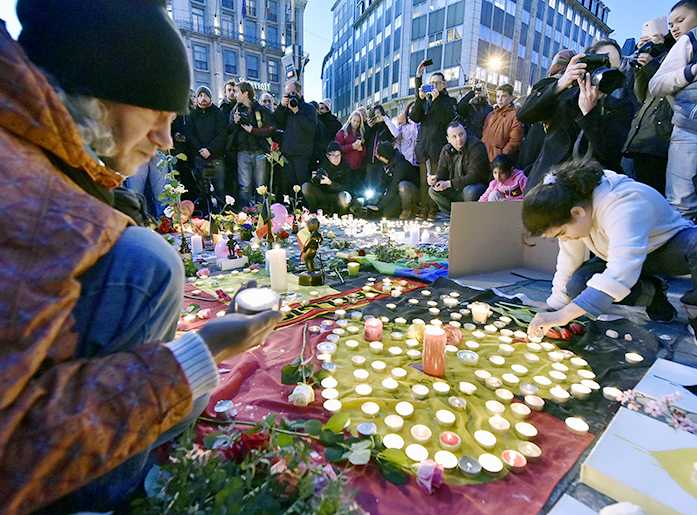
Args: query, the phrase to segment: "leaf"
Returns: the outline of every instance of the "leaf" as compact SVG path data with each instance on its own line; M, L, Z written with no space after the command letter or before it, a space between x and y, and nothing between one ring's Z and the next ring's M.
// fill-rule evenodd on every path
M302 376L297 365L290 364L283 367L281 375L282 384L289 385L294 385L301 381L302 381Z
M329 430L323 429L320 433L320 441L323 445L328 446L334 445L334 444L343 442L343 435L335 433Z
M293 445L294 439L291 435L281 433L280 432L276 438L276 442L279 447L287 447Z
M200 305L198 304L192 303L187 306L185 310L188 313L194 313L200 310Z
M184 161L188 161L188 159L187 155L183 153L180 153L175 156L178 159L176 160Z
M369 463L371 455L370 449L366 448L367 449L352 450L349 454L348 458L349 462L355 465L364 465Z
M369 439L364 439L359 441L352 444L351 446L351 450L354 451L359 451L372 448L372 441Z
M309 434L313 436L319 436L322 428L322 424L321 421L314 419L310 419L305 422L304 430Z
M378 467L380 471L382 476L388 481L396 485L403 485L407 483L410 478L406 472L389 461L382 461L378 463Z
M346 453L345 449L337 447L327 447L325 451L325 456L328 461L333 463L343 461L345 458Z
M389 462L399 467L409 467L410 463L405 454L401 450L395 449L385 449L378 454L378 461Z
M294 431L303 431L305 427L305 425L307 421L303 419L300 419L296 420L288 421L283 425L288 429Z
M335 433L339 433L343 432L344 428L349 421L349 414L346 412L337 412L327 421L323 428L327 430Z
M213 446L220 436L222 436L222 433L216 432L218 433L212 433L205 436L203 441L205 449L213 449Z

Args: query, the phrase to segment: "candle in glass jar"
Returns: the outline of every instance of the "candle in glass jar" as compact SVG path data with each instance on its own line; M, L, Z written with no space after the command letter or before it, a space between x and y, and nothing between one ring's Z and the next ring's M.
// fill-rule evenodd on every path
M491 313L491 309L489 305L485 303L479 302L472 302L469 306L474 322L481 324L485 324L487 320Z
M426 374L437 377L443 377L445 373L445 347L447 338L444 330L439 327L428 325L424 331L423 362L423 370Z
M288 287L287 260L286 250L280 248L274 248L266 252L266 263L268 264L272 290L283 293L287 291Z
M347 264L348 274L351 277L356 277L359 275L360 267L360 263L356 262L350 262Z
M192 235L191 238L191 250L192 256L196 256L203 252L203 238L199 235Z
M381 320L377 318L373 318L365 320L364 331L364 338L368 341L378 341L382 340L383 334L383 324Z

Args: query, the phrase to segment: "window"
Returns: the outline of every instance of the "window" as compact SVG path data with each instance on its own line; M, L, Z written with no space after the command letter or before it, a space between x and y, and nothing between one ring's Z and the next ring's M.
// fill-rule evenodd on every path
M221 32L222 36L230 39L234 38L236 33L234 16L227 14L221 14Z
M448 28L459 25L463 22L464 18L464 0L455 3L448 6L447 13L447 23L446 27Z
M252 54L246 54L245 60L246 62L246 74L247 78L254 79L259 79L259 56Z
M509 38L513 38L515 21L515 17L511 15L506 13L504 21L504 30L503 32L505 36Z
M396 19L402 12L402 4L403 0L395 0L394 7L394 15Z
M429 35L437 33L442 32L445 19L445 10L446 9L442 8L438 10L430 13L428 18L428 31Z
M191 11L192 27L193 32L199 32L204 33L204 10L199 8L194 8L192 7Z
M234 10L235 6L234 4L235 4L234 0L221 0L221 6L224 8Z
M257 15L257 4L256 6L257 0L246 0L246 3L243 5L246 5L246 11L247 9L246 15L249 16L256 17Z
M383 88L387 88L390 84L389 79L389 66L385 66L382 73L383 81L382 86Z
M456 66L460 63L460 57L461 53L462 41L458 40L453 42L446 44L444 54L444 58L443 67L446 68Z
M433 65L428 67L429 71L439 71L442 67L442 60L443 46L439 45L434 47L429 48L427 52L427 57L433 61Z
M279 7L278 0L266 0L266 20L273 22L278 22L278 17Z
M460 34L460 29L454 28L452 28L447 30L447 41L449 42L458 40L462 39L461 32Z
M208 47L203 45L197 44L192 44L192 48L194 67L195 70L204 71L208 71Z
M519 43L524 46L527 44L528 31L528 27L526 24L522 24L521 27Z
M492 28L492 20L493 4L486 0L482 1L482 7L480 20L481 24L487 27Z
M229 49L223 49L223 57L224 73L231 75L238 75L238 55L236 51Z
M387 36L384 41L384 45L383 46L384 50L383 55L386 59L388 57L390 53L392 48L391 45L391 40L390 36Z
M245 41L254 43L257 42L258 37L257 34L257 25L256 21L249 19L245 19L244 24L244 35Z
M415 52L410 55L410 61L409 72L410 76L415 76L416 69L419 64L424 58L425 52L424 50L420 50Z
M503 27L504 11L496 7L494 9L493 22L492 29L497 32L501 34L503 33Z
M401 28L399 28L395 30L394 37L394 51L396 51L400 49L401 45Z
M268 60L268 80L271 82L279 82L279 75L280 65L278 61L274 60Z
M535 52L539 52L541 43L541 35L539 32L535 32L534 37L533 45L533 49Z
M412 32L411 39L413 40L418 39L426 35L426 23L427 19L425 15L419 17L412 20Z
M374 78L374 92L376 93L380 91L380 73L377 73Z
M400 61L399 59L395 61L394 60L392 67L392 79L393 83L395 83L399 82L399 78L400 70L399 65L400 67Z
M275 48L279 47L279 39L278 28L272 25L268 25L266 29L266 37L268 45Z

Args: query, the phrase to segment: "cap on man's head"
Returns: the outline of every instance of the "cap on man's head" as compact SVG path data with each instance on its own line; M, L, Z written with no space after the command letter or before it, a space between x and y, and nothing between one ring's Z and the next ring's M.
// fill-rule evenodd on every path
M212 94L211 89L204 85L200 85L196 90L196 97L197 97L202 93L206 94L211 100L212 98Z
M88 95L103 99L163 111L182 112L187 111L191 76L187 53L183 40L167 12L164 0L18 0L16 12L23 28L18 40L32 62L47 71L67 93Z
M324 104L329 111L331 111L332 107L331 100L328 98L321 100L320 104Z

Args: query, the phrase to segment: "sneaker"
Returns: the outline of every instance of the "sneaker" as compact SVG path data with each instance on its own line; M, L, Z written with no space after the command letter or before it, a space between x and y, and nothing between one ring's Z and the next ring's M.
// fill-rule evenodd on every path
M676 319L677 312L666 296L667 287L664 281L654 278L653 281L655 288L655 292L652 300L646 309L647 314L652 321L664 323L669 323Z

